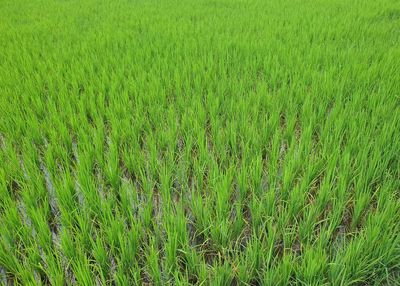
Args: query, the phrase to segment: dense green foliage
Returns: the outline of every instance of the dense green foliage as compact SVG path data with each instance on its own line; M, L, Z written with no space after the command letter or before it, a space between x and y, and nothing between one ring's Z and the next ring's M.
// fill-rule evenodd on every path
M113 282L117 285L396 285L400 269L400 2L396 0L355 1L335 0L191 0L118 0L114 1L86 0L0 0L0 279L4 284L105 285Z

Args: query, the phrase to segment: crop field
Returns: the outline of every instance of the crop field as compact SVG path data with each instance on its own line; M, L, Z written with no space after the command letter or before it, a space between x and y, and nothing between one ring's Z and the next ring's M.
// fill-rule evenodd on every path
M400 0L114 0L0 0L0 284L11 285L400 285Z

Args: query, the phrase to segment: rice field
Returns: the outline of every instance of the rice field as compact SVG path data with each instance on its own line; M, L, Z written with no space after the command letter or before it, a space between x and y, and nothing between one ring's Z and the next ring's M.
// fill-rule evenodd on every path
M400 2L396 0L180 0L51 0L0 0L0 282L4 285L400 285Z

